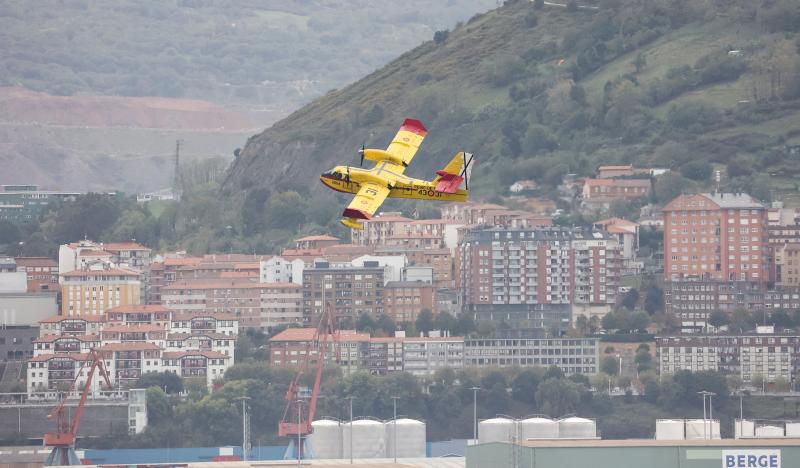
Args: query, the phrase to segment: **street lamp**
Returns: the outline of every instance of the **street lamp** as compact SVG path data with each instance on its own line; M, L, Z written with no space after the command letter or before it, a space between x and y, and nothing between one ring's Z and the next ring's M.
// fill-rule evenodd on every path
M716 393L707 391L702 391L696 393L702 395L703 399L703 410L704 432L704 439L708 439L707 432L707 424L708 419L713 418L713 410L712 397L716 395ZM709 398L710 414L710 418L707 418L706 413L706 396L710 397ZM713 438L713 429L712 431L711 438Z
M349 424L350 428L349 448L350 456L350 464L353 464L353 400L355 397L351 396L346 398L349 400L349 410L350 420Z
M300 430L301 424L301 412L303 400L301 399L296 400L297 406L297 449L296 447L297 455L297 465L300 466L301 462L301 428Z
M243 426L242 453L242 460L247 461L250 447L249 438L249 423L247 411L247 401L252 398L245 396L236 398L236 400L241 400L242 404L242 422Z
M473 444L477 444L477 392L482 388L474 386L469 389L473 391Z
M397 414L397 400L401 397L395 396L390 397L393 401L393 442L394 462L396 465L397 461L397 434L396 430Z

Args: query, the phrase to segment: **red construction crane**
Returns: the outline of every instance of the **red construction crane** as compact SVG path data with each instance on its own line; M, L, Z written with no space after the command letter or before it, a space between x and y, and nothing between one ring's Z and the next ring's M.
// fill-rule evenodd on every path
M56 419L56 431L44 434L44 443L46 447L54 447L45 464L49 466L60 465L81 465L76 455L74 449L77 433L95 369L99 368L108 388L113 388L104 364L96 350L92 349L89 353L91 363L81 395L79 403L71 420L66 416L66 398L48 414L47 419ZM74 391L83 366L82 366L72 383L69 393Z
M338 363L339 351L339 339L334 326L334 313L332 305L328 303L324 310L317 327L314 332L313 339L307 342L304 359L296 375L289 385L285 398L287 402L278 431L280 437L291 437L289 449L295 444L300 445L295 449L299 452L300 458L304 458L304 438L312 432L312 427L320 390L322 374L325 363L325 357L329 339L334 347L333 354L334 358ZM310 399L307 405L306 411L303 411L301 398L299 392L299 382L305 371L309 368L312 357L312 351L316 351L315 378Z

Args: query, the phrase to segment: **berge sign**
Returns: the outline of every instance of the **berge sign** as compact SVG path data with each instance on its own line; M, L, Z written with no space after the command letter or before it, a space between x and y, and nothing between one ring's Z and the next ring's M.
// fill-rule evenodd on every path
M722 468L782 468L781 461L781 451L777 449L770 450L722 450Z

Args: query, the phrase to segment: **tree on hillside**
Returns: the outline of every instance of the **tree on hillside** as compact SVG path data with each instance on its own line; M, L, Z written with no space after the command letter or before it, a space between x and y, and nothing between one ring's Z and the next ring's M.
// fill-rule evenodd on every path
M647 313L651 315L664 309L664 295L663 290L654 284L651 284L646 290L646 294L644 302L644 308Z
M557 417L574 412L580 402L580 390L579 385L567 379L562 378L556 379L555 378L546 380L539 385L536 394L536 403L541 412L552 417Z
M608 375L618 375L620 371L619 363L619 359L614 356L607 356L602 358L600 365L600 371Z
M170 394L182 392L184 388L182 379L178 375L171 372L149 372L142 375L137 381L134 386L136 388L143 388L156 387Z
M418 315L415 323L416 329L420 332L427 333L435 328L435 324L433 314L430 309L423 309Z
M716 308L709 316L708 323L716 328L720 328L721 327L729 324L730 320L728 314Z
M639 298L639 291L635 288L631 288L625 295L622 300L621 305L629 310L633 310L636 306L638 302Z
M514 400L526 403L532 404L536 402L536 395L540 381L540 376L535 370L529 369L524 369L517 374L512 381L512 396Z

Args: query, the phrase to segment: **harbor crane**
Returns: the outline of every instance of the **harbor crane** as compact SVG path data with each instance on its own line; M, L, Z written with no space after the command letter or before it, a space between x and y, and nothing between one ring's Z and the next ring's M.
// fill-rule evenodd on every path
M305 354L296 375L290 383L285 397L286 405L278 430L279 436L289 438L289 444L284 458L300 459L305 458L312 458L313 454L307 448L306 437L313 432L312 424L317 407L327 348L330 341L333 348L333 358L338 363L339 353L339 338L334 325L334 311L331 303L327 303L320 318L312 339L306 342ZM300 390L300 380L308 369L313 366L315 373L313 385L307 405L303 399Z
M78 405L71 420L66 413L66 407L67 397L65 396L59 404L48 414L47 419L56 421L56 432L49 432L44 435L44 446L53 448L45 463L45 466L82 465L74 450L78 430L95 370L99 370L108 388L112 390L113 387L103 361L94 348L89 353L91 364L87 374ZM78 379L81 375L84 365L77 372L70 389L68 395L75 391Z

